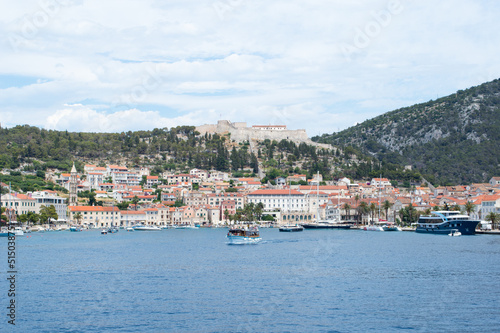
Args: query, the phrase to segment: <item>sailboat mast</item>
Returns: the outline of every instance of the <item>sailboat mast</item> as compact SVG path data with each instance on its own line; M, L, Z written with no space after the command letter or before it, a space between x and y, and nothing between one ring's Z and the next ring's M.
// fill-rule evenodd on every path
M341 222L340 205L340 198L341 190L340 192L340 187L339 185L339 189L337 197L338 199L337 206L337 210L338 214L337 219L338 222Z
M317 171L317 180L316 178L317 184L317 222L321 221L320 220L320 216L319 199L319 171Z
M378 219L380 222L380 214L381 202L380 204L381 196L381 183L382 179L380 174L379 186L378 201Z

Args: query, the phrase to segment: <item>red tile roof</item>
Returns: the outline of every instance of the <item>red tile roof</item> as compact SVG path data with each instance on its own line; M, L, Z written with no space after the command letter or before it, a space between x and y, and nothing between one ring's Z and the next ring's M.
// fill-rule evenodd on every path
M304 195L304 194L296 190L274 190L260 189L248 194L249 195Z
M68 209L73 212L80 212L84 211L97 212L107 212L118 211L120 210L116 207L112 207L94 206L69 206Z

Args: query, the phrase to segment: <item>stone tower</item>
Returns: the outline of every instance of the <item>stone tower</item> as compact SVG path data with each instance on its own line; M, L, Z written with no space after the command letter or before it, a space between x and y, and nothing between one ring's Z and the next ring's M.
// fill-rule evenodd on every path
M74 163L73 164L70 175L70 180L69 195L70 193L69 200L69 206L77 206L77 172Z

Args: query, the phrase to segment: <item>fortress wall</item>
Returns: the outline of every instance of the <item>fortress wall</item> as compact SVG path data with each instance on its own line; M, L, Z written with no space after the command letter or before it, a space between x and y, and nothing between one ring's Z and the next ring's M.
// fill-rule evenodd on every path
M216 126L217 128L217 133L221 134L222 133L226 132L230 132L235 128L230 121L224 120L219 120Z
M247 128L242 128L230 131L232 139L238 142L244 141L249 139L258 140L262 141L267 139L272 140L280 141L284 139L296 142L303 142L308 140L305 130L263 130Z
M294 130L264 130L256 128L248 128L246 122L240 122L232 123L227 120L219 120L217 125L204 125L196 127L196 130L202 134L209 133L211 134L216 133L220 134L227 133L231 133L231 139L237 142L241 142L249 140L257 140L262 141L266 139L280 141L284 139L299 144L303 142L307 144L329 149L333 148L329 145L316 143L309 139L305 130L304 129Z
M212 124L204 124L206 125L197 126L195 130L199 132L202 136L203 135L206 133L212 134L216 133L217 127L216 125Z
M234 127L240 129L247 128L247 123L245 122L234 122L236 123L232 123Z

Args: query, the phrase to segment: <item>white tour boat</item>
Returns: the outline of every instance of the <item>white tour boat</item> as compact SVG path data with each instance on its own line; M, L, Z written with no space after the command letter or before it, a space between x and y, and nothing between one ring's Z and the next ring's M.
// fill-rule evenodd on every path
M260 243L261 239L258 227L254 226L250 227L243 227L231 228L228 232L227 236L226 236L228 240L228 244L240 245L247 244L255 244Z

